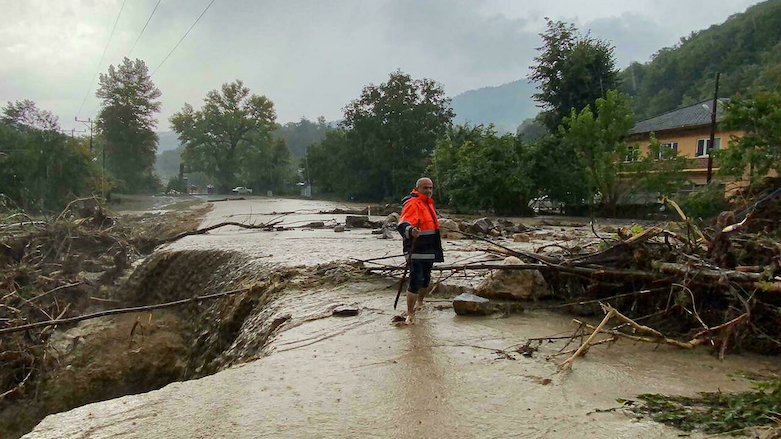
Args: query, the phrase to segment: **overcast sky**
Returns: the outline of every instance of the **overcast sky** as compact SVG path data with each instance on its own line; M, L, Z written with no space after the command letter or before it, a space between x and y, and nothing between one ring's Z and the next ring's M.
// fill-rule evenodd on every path
M613 41L620 69L635 61L645 62L657 49L677 43L680 37L721 22L758 1L752 0L577 0L411 1L355 0L323 1L217 0L152 79L162 92L159 131L169 130L167 118L187 102L199 108L207 91L239 78L256 94L264 94L274 102L280 123L324 115L328 121L341 118L341 109L369 83L382 83L390 72L400 69L416 78L429 77L442 83L449 96L480 87L498 85L525 77L541 40L538 34L545 28L544 17L571 22L596 37ZM153 72L212 0L162 0L134 50L129 53L158 0L126 0L103 61L99 63L124 0L0 0L0 103L28 98L59 116L64 129L76 127L74 116L94 118L99 102L94 95L97 79L87 95L96 70L103 72L126 56L142 58Z

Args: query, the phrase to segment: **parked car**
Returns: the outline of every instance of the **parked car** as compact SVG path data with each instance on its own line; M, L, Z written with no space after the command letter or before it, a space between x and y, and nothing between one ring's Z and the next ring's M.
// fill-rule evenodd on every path
M237 187L235 188L231 191L240 195L247 194L252 194L252 190L251 188L243 187Z

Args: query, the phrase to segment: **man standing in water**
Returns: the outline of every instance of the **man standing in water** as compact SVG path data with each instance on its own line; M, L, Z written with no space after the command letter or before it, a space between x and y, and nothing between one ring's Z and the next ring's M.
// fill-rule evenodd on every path
M406 324L413 324L416 310L422 306L425 295L431 288L431 273L434 262L440 262L444 261L438 221L434 208L434 201L431 197L433 193L433 183L431 179L424 177L417 181L415 189L408 195L402 199L402 211L397 228L403 239L403 250L409 261L410 279L407 294L407 313Z

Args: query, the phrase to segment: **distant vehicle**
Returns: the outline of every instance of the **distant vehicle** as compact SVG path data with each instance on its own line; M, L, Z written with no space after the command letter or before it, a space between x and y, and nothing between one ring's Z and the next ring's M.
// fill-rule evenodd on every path
M252 189L245 187L237 187L235 188L231 191L240 195L247 194L252 194Z

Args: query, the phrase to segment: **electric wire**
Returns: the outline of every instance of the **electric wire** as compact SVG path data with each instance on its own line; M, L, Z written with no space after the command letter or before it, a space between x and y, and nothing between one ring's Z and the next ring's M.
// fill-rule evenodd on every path
M134 49L144 33L148 25L155 13L162 0L158 0L158 1L148 19L145 24L136 40L128 53L128 57L131 55Z
M155 74L159 69L176 49L200 20L205 14L216 0L212 0L187 31L166 56L162 61L155 69L150 76L150 78L155 75Z
M123 0L121 7L111 31L110 35L105 47L103 53L97 66L88 90L86 92L81 105L76 115L79 116L82 110L92 88L106 54L107 50L109 46L125 5L127 0Z

